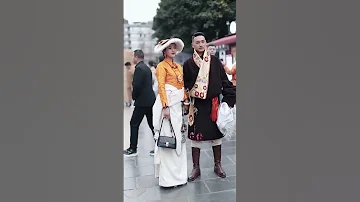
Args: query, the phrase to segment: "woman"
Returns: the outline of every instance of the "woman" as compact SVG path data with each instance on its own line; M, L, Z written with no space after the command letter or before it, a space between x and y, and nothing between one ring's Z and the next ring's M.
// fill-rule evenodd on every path
M158 83L158 92L159 94L153 107L154 125L155 130L157 131L155 137L157 144L160 128L162 136L171 136L170 124L171 124L175 134L176 142L176 149L164 148L158 147L155 143L154 165L155 163L155 177L159 177L159 186L164 187L174 187L186 184L187 182L187 160L185 138L185 131L181 131L184 124L183 113L183 101L187 99L187 96L184 89L183 72L182 67L177 63L173 61L175 55L181 52L185 44L179 38L170 38L172 39L163 40L154 48L155 52L160 53L162 52L164 56L164 60L157 65L156 70L156 75Z
M133 65L129 62L126 62L125 65L125 97L126 101L125 103L127 107L131 107L132 103L132 82L134 74L135 69Z
M156 63L153 61L151 61L147 64L149 64L149 68L151 69L153 82L152 84L153 86L153 90L155 94L156 97L158 93L158 83L156 77Z
M235 87L236 85L236 62L235 62L230 70L226 65L224 65L224 69L226 73L232 76L232 82Z

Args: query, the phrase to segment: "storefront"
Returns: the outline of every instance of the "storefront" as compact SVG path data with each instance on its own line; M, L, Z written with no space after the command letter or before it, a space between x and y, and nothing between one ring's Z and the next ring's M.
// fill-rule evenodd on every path
M209 43L216 45L217 53L217 57L218 57L224 62L228 65L230 63L232 64L236 62L236 34L232 34L232 35L227 36L211 42Z
M232 34L232 35L227 36L214 41L210 42L210 44L214 44L216 46L217 52L216 56L229 68L232 68L233 65L236 61L236 34ZM227 75L230 81L231 79L232 81L232 75Z

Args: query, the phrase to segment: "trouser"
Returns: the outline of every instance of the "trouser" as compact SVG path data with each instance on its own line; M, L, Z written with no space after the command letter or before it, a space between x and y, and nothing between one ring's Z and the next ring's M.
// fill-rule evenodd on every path
M130 122L130 148L135 149L137 149L139 127L144 117L145 116L146 116L149 127L151 130L153 134L153 136L155 135L154 131L153 120L153 114L152 107L136 107L135 105L134 109Z
M191 147L197 148L201 148L202 143L201 141L197 141L191 140ZM212 146L217 146L222 144L222 139L220 138L221 139L212 140L207 142L211 142Z

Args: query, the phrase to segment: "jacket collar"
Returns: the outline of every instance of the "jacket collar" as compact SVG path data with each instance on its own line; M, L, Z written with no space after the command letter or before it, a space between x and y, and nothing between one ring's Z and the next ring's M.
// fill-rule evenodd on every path
M143 61L138 62L135 66L135 68L139 65L145 62Z

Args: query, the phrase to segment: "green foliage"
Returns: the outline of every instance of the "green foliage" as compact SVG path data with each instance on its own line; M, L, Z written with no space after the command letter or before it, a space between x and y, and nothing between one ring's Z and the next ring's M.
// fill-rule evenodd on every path
M222 37L228 35L228 28L225 21L234 21L236 17L236 10L235 6L236 0L203 0L199 1L187 0L161 0L157 13L153 20L153 29L155 32L153 36L158 38L160 40L172 37L176 37L181 38L185 44L184 52L192 52L191 45L191 35L198 31L204 32L208 42Z

